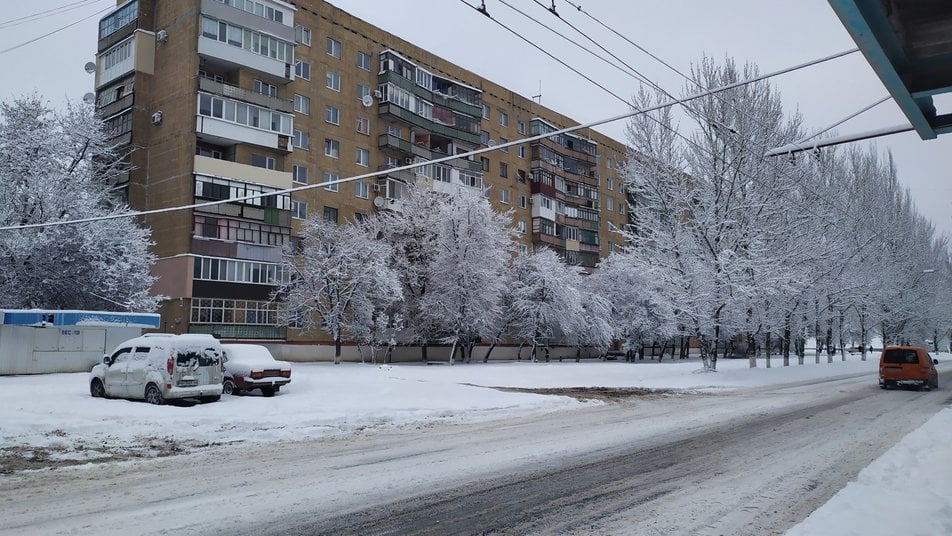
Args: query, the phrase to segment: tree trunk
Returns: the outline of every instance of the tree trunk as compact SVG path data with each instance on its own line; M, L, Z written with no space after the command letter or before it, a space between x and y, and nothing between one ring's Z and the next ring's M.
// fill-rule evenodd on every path
M766 353L765 358L765 368L771 368L771 354L772 350L771 331L767 330L765 334L765 349Z
M838 333L841 361L846 361L845 343L844 336L845 310L844 312L841 308L839 315Z
M828 363L832 363L836 351L832 341L833 335L833 320L831 316L828 320L826 334L827 360Z
M339 333L335 335L335 349L334 364L336 365L341 363L341 354L342 342Z
M458 344L458 340L454 340L454 341L449 354L449 364L452 365L454 364L455 355L457 350Z
M483 362L486 363L489 361L490 355L496 346L496 341L493 341L484 356Z
M748 343L747 353L749 360L749 368L757 368L757 355L755 338L753 333L747 333L747 345Z
M787 313L785 317L784 332L783 339L781 343L783 356L783 366L789 366L791 334L791 314Z
M421 351L422 361L425 363L429 362L428 361L428 347L426 342L424 340L424 342L421 347Z

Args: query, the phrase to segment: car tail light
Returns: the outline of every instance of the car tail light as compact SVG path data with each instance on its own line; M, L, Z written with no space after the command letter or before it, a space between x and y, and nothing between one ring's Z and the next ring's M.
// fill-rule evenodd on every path
M260 379L265 376L263 371L252 371L249 376L253 379Z
M281 373L281 377L288 378L290 378L291 372L290 370L282 370Z
M173 358L171 354L170 354L167 360L166 367L168 374L172 375L174 365Z

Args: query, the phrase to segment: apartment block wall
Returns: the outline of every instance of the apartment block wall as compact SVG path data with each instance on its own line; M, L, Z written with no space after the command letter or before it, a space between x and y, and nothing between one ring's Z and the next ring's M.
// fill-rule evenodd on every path
M249 68L239 68L226 83L251 92L256 81L274 85L279 100L293 101L296 94L310 99L309 113L294 112L294 129L309 135L309 146L277 150L246 143L236 143L226 158L249 166L254 155L273 158L275 171L290 173L295 166L306 168L309 185L324 181L325 172L344 178L379 170L386 166L386 154L377 141L395 121L380 112L378 98L369 107L359 98L358 85L366 86L372 95L378 89L379 53L389 49L435 75L480 89L488 114L480 123L485 136L499 143L529 137L529 123L537 117L559 128L579 124L569 118L357 18L321 0L294 2L294 24L310 29L310 45L296 43L295 60L310 64L310 81L297 76L292 80L277 79ZM200 71L205 67L198 48L202 27L202 9L215 0L139 0L138 29L165 36L155 40L153 73L135 72L135 100L131 143L137 147L131 161L135 168L128 185L128 200L135 209L145 210L185 205L195 202L195 158L199 144L196 134ZM197 240L192 209L145 217L145 223L152 228L155 253L162 259L155 273L163 279L157 287L171 298L160 309L166 330L183 332L191 330L193 292L215 292L218 299L235 298L244 288L248 299L260 300L267 296L267 286L245 286L205 281L193 284L191 259L196 255L234 257L236 248L210 240ZM512 210L515 225L523 221L527 231L518 238L528 250L532 247L531 165L529 144L524 144L521 154L518 147L486 153L483 177L491 203L497 210ZM598 255L604 256L623 239L610 229L625 227L624 193L619 189L618 165L624 158L624 144L593 130L584 129L573 134L598 143L597 171L599 191ZM293 201L306 203L308 217L323 217L325 208L336 212L339 223L376 212L373 192L359 198L355 183L343 183L333 191L319 187L293 193ZM327 334L303 334L291 329L277 333L289 344L330 343ZM339 158L325 156L325 139L339 142ZM340 90L327 88L327 73L339 74ZM328 123L324 112L329 105L338 111L337 124ZM328 38L340 44L339 58L327 53ZM357 149L366 150L370 158L366 166L357 164ZM357 65L358 51L369 55L369 67L362 68ZM360 133L357 128L359 118L369 123L369 130ZM302 220L293 219L291 233L296 235ZM162 112L161 123L152 122L154 113ZM499 113L505 113L509 124L502 124ZM501 163L506 165L506 177L501 174Z

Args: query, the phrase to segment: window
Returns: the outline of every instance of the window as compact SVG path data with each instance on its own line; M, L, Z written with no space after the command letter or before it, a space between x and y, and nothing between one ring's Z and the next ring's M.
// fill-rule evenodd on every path
M295 94L294 99L294 111L300 113L308 115L310 111L310 98L306 96Z
M274 85L266 83L256 79L253 84L253 88L255 93L267 95L273 97L277 97L278 91L277 87Z
M301 61L300 60L295 62L295 66L294 71L296 77L306 80L311 80L311 71L309 62Z
M138 12L138 1L131 2L100 21L99 32L99 40L103 39L114 33L137 18Z
M196 152L197 155L212 158L219 159L223 159L223 154L221 150L209 148L208 147L198 146Z
M339 73L331 71L326 73L326 87L335 91L340 91L340 85L341 79Z
M361 148L356 148L356 163L361 166L365 167L369 167L369 150Z
M336 106L327 105L325 108L325 114L324 118L326 122L336 125L339 125L339 110Z
M611 211L614 209L613 204L613 199L611 198L606 198L606 209L607 211Z
M252 166L274 170L275 168L275 162L274 158L268 156L256 154L251 154L251 162Z
M518 228L518 232L523 234L526 233L527 225L525 221L521 220L517 222Z
M526 132L526 124L524 121L520 120L517 123L517 129L518 133L523 134L527 133Z
M338 41L330 37L326 38L326 45L325 50L328 55L340 59L341 57L341 43Z
M361 51L357 51L357 60L356 65L361 69L369 71L370 70L371 58L369 54Z
M307 184L308 180L308 168L305 166L297 164L292 165L292 180L297 183Z
M307 206L306 202L302 201L297 201L291 200L291 208L292 218L302 220L307 218Z
M311 30L301 25L295 25L295 41L306 46L311 46Z
M370 95L370 87L365 84L357 84L356 89L356 95L357 99L362 100L365 96Z
M323 210L323 217L324 221L332 222L337 223L338 221L338 210L337 208L325 206Z
M356 122L356 131L362 134L369 135L370 131L370 122L369 118L365 117L357 117Z
M520 196L519 201L519 207L522 208L526 208L527 204L527 200L526 196Z
M398 137L398 138L402 138L402 130L399 126L393 125L388 125L387 130L387 134Z
M202 16L201 37L218 41L256 54L283 62L290 62L293 58L293 43L279 39L263 33L224 22L208 16Z
M607 158L607 163L606 161L607 168L611 169L613 166L613 162L612 158Z
M499 201L502 203L509 204L510 198L510 193L509 189L503 188L499 190Z
M293 146L305 150L309 150L309 133L305 132L295 129L293 137Z
M502 145L509 142L508 138L500 137L499 140L499 144ZM508 153L509 149L508 147L503 147L500 149L503 153L504 152Z
M486 145L488 145L489 139L490 141L489 134L487 131L481 131L480 134L480 140L481 144Z
M499 112L499 117L500 125L503 126L508 126L509 123L508 114L502 111Z
M357 181L355 184L355 196L359 198L367 199L369 196L369 184L364 181Z
M525 158L525 146L521 145L517 147L517 155L521 158Z
M340 145L339 141L327 138L329 139L325 139L324 148L324 153L325 155L335 159L339 158L340 150Z
M500 177L507 178L508 176L508 164L501 162L499 164L499 173Z
M485 171L489 171L489 165L490 167L489 159L485 157L481 157L481 162L482 170Z
M324 183L333 182L339 180L339 175L335 173L329 172L324 172L323 177ZM339 191L339 182L334 184L324 186L324 190L336 192Z
M606 178L606 186L608 190L613 190L613 182L612 178Z
M486 104L482 104L482 118L487 119L489 119L490 111L490 106Z
M213 117L239 124L271 131L287 135L292 135L292 116L268 109L231 100L224 99L204 93L199 93L199 115Z
M624 202L619 202L618 205L618 210L619 214L624 214L626 205Z
M386 155L386 168L388 169L395 168L400 166L399 159L388 155L387 157Z
M527 180L527 175L526 171L519 169L521 170L517 170L517 180L520 182L526 182Z

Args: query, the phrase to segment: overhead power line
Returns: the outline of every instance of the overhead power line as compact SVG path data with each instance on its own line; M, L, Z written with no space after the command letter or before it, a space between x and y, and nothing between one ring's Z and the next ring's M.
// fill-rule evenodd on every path
M418 163L377 171L336 180L294 187L267 193L260 193L228 199L141 211L133 211L93 217L9 226L0 226L0 231L6 231L59 226L144 216L212 206L285 194L371 178L390 173L414 169L426 165L440 163L481 154L601 125L672 106L676 104L704 97L791 72L838 58L845 53L838 53L782 69L687 96L676 101L668 101L642 110L629 110L624 113L538 135L524 138L488 147Z
M107 7L66 25L27 41L8 48L0 50L0 55L4 54L23 47L50 36L76 25L89 19L112 9L112 7Z
M11 27L41 19L49 16L67 12L89 5L104 1L102 0L80 0L65 5L5 21L0 21L0 29Z

